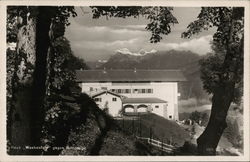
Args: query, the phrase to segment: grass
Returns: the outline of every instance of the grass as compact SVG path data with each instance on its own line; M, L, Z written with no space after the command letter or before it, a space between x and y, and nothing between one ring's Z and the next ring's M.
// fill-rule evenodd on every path
M188 132L187 132L176 123L173 121L168 120L155 114L147 114L143 115L139 115L140 119L130 120L118 120L117 122L122 129L127 133L133 134L137 136L145 137L149 138L150 136L154 139L179 147L183 145L185 141L189 141L190 140L190 136Z

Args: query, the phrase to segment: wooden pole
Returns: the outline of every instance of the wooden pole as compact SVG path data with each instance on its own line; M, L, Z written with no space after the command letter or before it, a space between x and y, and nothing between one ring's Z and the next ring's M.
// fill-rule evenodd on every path
M122 121L122 127L124 132L124 117Z
M134 130L134 118L133 116L132 123L132 131L133 135L135 135Z
M163 136L161 141L162 143L161 142L162 150L162 156L164 152L163 143L164 141Z
M150 145L152 141L152 127L150 127Z
M140 138L141 136L141 117L139 120L139 128Z

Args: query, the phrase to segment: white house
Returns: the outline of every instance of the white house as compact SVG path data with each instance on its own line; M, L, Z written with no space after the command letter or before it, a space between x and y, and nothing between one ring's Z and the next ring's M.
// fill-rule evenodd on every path
M91 96L94 100L98 106L98 107L102 109L106 109L110 115L115 116L119 116L121 111L122 105L122 96L119 95L111 92L109 91L101 91Z
M159 115L165 118L173 120L178 120L178 96L180 95L178 92L178 82L183 81L187 81L180 70L80 70L76 71L77 77L77 81L82 89L82 92L92 96L100 108L108 108L109 113L113 116L121 115L119 114L123 113L128 114L147 113L151 112Z

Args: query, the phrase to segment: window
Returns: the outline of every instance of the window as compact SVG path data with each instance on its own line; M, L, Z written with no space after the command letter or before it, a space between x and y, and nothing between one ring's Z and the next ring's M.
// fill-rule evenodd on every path
M142 93L146 93L146 89L142 89Z
M93 87L88 88L91 90L89 91L93 91Z
M172 119L172 115L169 115L169 119Z
M125 89L125 93L131 93L131 90L129 89Z
M121 89L118 89L118 93L121 93Z
M107 90L107 87L101 87L102 90Z
M138 93L138 89L133 89L133 93Z
M113 97L115 98L112 98L112 101L115 101L113 102L117 101L117 98Z
M94 98L94 101L97 102L101 102L101 98Z
M147 89L147 93L153 93L153 89Z
M155 108L159 108L159 105L155 105Z

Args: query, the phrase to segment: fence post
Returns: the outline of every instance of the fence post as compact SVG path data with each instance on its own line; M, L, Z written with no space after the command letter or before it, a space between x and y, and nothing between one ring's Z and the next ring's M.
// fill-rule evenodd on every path
M141 118L139 118L139 134L141 138Z
M164 152L163 144L164 140L162 136L162 142L161 140L162 144L161 142L162 146L162 156Z
M136 125L136 134L139 135L139 124L138 126L139 122L139 113L137 114Z
M150 135L150 145L152 142L152 127L150 125L150 133L149 131Z
M133 135L135 135L134 126L134 118L133 116L132 125L132 131Z
M125 131L124 124L124 117L122 123L123 131Z

